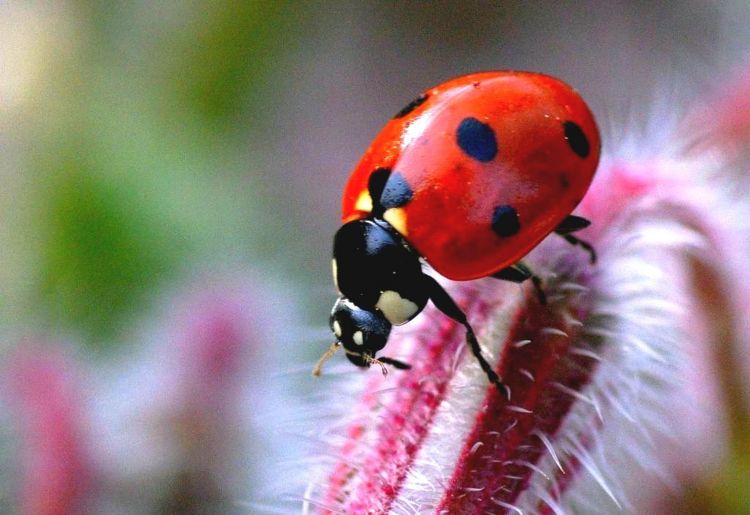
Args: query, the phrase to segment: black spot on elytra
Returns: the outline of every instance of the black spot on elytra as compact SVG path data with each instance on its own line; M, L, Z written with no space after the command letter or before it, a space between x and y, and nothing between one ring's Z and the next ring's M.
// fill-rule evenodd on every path
M391 172L391 168L381 168L383 167L374 169L368 180L368 191L373 203L373 216L382 216L384 209L380 203L380 199L382 195Z
M583 131L579 125L571 121L567 121L563 123L564 128L565 138L573 152L583 158L588 157L590 150L590 145Z
M569 180L566 175L561 175L560 178L560 185L562 189L566 190L570 187L570 183Z
M463 152L469 156L481 162L488 162L495 158L498 152L498 146L496 137L494 131L489 125L484 123L473 117L466 117L459 125L456 132L457 143Z
M414 99L397 113L394 117L396 119L401 118L409 114L415 109L424 103L429 97L427 94L422 94Z
M491 226L495 233L502 237L507 237L512 236L518 233L520 229L520 223L517 211L511 205L500 205L494 209Z
M413 196L413 191L403 176L397 172L393 172L390 176L386 184L380 199L380 203L384 209L388 209L403 206L411 200Z

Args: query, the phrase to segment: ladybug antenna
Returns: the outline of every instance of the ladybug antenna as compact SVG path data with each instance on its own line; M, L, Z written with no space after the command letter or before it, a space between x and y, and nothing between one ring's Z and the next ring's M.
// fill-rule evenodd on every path
M339 349L341 347L340 342L337 341L332 343L328 350L323 354L314 367L311 374L315 377L319 377L321 374L323 364L331 358Z

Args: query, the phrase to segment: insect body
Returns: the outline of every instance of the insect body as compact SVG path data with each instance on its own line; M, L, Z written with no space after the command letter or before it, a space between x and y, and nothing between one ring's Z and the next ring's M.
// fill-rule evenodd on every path
M552 231L594 254L592 247L570 234L590 224L584 219L570 214L584 196L596 170L600 152L599 132L590 110L577 93L558 79L530 72L497 71L472 74L456 78L426 91L396 114L379 133L354 170L343 192L343 225L335 235L333 254L333 276L341 295L333 308L330 323L337 340L325 358L342 345L350 361L359 366L387 363L400 368L409 368L395 359L374 357L385 345L392 325L404 324L420 313L428 301L465 326L469 345L491 381L502 388L502 382L482 355L473 331L463 312L433 278L422 272L421 258L439 273L456 281L491 276L518 282L531 278L541 295L540 280L519 261Z

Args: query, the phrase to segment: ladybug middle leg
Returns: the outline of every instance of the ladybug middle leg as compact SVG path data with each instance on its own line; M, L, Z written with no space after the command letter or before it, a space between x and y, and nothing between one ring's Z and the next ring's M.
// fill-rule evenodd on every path
M510 399L510 390L503 382L501 378L495 371L483 355L478 341L473 329L469 323L465 314L450 296L436 280L430 276L425 274L423 277L425 287L430 299L435 306L447 316L458 322L464 326L466 333L466 340L470 347L472 352L491 383L495 385L500 394Z
M519 262L514 265L500 270L491 276L491 277L516 283L521 283L527 280L531 279L533 285L538 299L541 304L546 304L547 302L546 295L542 287L542 283L541 279L531 271L531 269L521 262Z
M569 215L555 228L554 232L559 235L563 236L566 241L575 246L579 246L583 248L589 253L591 263L594 264L597 258L596 252L591 244L572 235L571 233L578 231L587 227L592 223L585 218L573 215Z

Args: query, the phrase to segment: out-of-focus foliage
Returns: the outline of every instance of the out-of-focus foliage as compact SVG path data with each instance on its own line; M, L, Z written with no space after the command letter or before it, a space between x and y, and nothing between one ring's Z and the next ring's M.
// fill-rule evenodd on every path
M33 107L38 108L28 127L28 172L33 178L29 200L34 206L26 229L34 232L32 278L21 292L29 311L20 313L48 325L73 328L96 346L111 341L129 318L149 303L155 288L177 278L197 261L241 260L249 255L266 260L279 249L259 247L284 230L276 216L263 216L269 204L262 193L266 179L261 169L266 158L261 148L247 149L243 144L248 135L263 131L272 113L266 108L280 55L298 45L298 19L287 2L254 2L158 7L145 3L128 7L94 2L68 5L60 24L70 23L70 31L58 33L60 40L73 35L77 38L64 53L53 47L61 40L49 41L45 77L41 77ZM20 8L19 17L46 14ZM6 315L19 315L15 306Z

